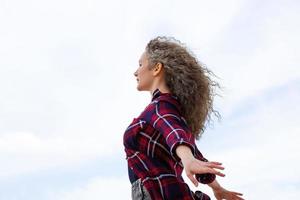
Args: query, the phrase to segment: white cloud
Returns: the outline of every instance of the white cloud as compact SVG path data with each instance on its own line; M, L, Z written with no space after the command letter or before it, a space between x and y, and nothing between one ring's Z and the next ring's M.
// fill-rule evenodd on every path
M221 79L217 79L225 89L219 92L224 96L224 99L216 100L226 114L236 106L240 102L250 97L260 93L270 88L279 86L285 84L290 81L299 79L300 75L300 71L298 65L300 61L297 55L300 43L298 36L300 34L299 23L297 19L299 14L297 8L299 7L295 0L288 3L284 3L279 1L273 2L269 2L247 1L241 8L238 14L225 29L216 36L214 40L208 45L206 50L199 50L199 56ZM276 12L280 9L280 13Z
M111 155L123 157L122 134L132 118L138 115L151 98L148 94L136 92L136 84L133 73L137 66L137 61L147 41L157 35L172 35L184 42L220 77L225 89L223 100L217 99L216 104L222 111L226 126L220 125L212 137L203 136L210 145L204 145L210 159L224 161L227 177L219 180L230 189L245 193L246 199L276 199L272 193L276 192L278 196L289 195L287 199L296 199L298 186L278 186L277 183L287 183L292 179L299 179L295 172L299 167L298 159L300 150L297 146L299 142L298 131L298 87L285 87L287 83L300 78L298 51L300 45L298 37L300 29L296 2L282 3L278 2L264 3L256 1L185 1L154 1L148 2L134 1L130 3L121 1L33 1L6 1L0 3L1 44L0 75L1 105L0 122L0 180L6 180L20 175L34 173L44 169L68 168L92 160ZM51 199L93 199L112 194L119 195L117 199L125 196L129 199L130 188L127 178L104 178L98 177L85 184L59 194ZM275 89L273 96L265 99L264 92ZM280 86L289 92L280 95L275 90ZM248 104L254 109L251 113L243 111ZM220 148L215 144L227 146L222 152L214 150ZM203 190L211 194L210 190L204 186ZM285 165L293 160L293 165ZM116 185L120 192L115 192ZM220 138L221 131L225 136Z
M201 140L199 145L206 153L208 159L222 162L225 167L226 178L217 178L221 183L229 189L236 190L243 193L246 199L267 199L271 197L274 199L279 199L286 195L287 198L294 199L299 193L299 184L300 176L297 172L300 167L300 153L299 118L298 116L300 112L298 104L300 97L297 82L291 81L290 84L277 88L276 87L271 90L267 90L263 93L248 99L248 102L254 102L252 106L241 110L244 112L236 112L239 117L230 116L224 118L223 124L219 125L216 130L212 132ZM250 103L244 102L244 107Z
M114 141L105 143L100 140L93 137L86 138L74 137L59 137L43 138L31 133L11 133L9 134L2 134L0 138L0 150L1 160L0 175L1 179L12 178L20 175L32 173L47 169L50 169L71 167L74 165L78 165L86 161L97 159L107 156L113 155L117 153L120 154L121 148L116 150L111 147ZM120 146L120 144L118 143L113 145L114 146Z

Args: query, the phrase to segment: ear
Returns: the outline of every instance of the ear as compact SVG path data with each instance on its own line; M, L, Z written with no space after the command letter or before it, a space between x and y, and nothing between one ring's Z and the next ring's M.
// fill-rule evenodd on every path
M153 76L157 76L158 75L163 71L163 67L162 63L158 62L160 63L155 64L155 65L153 69Z

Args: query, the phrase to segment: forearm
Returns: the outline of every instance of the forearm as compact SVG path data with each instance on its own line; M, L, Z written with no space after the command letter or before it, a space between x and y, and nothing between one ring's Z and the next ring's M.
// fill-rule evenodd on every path
M206 185L210 186L213 190L218 190L222 188L221 186L217 181L217 179L214 180L214 181Z
M192 153L191 149L188 146L184 145L179 145L176 149L176 153L179 158L180 158L184 166L186 162L188 162L195 158Z

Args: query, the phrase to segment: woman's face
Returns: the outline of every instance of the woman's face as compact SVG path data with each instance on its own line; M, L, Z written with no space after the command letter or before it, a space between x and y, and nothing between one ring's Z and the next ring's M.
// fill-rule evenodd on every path
M144 52L141 56L139 60L139 65L138 69L134 72L134 75L137 79L137 89L140 91L151 91L154 77L152 73L153 70L150 70L149 68L149 64L146 52Z

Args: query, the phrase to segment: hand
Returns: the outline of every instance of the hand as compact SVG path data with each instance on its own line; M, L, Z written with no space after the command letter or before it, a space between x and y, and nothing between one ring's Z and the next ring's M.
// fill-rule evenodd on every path
M215 196L217 200L224 200L222 199L229 200L245 200L239 196L242 196L243 194L237 192L229 191L221 187L222 188L214 189L213 191Z
M192 158L184 160L182 160L186 174L187 176L196 187L198 186L198 182L194 176L196 174L204 174L209 173L224 177L226 175L215 169L218 169L222 170L225 168L221 166L222 164L218 162L205 162L192 157Z

